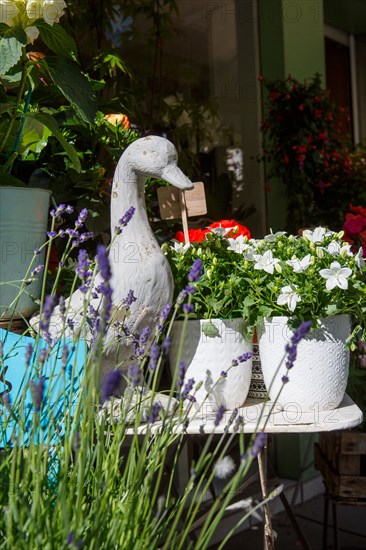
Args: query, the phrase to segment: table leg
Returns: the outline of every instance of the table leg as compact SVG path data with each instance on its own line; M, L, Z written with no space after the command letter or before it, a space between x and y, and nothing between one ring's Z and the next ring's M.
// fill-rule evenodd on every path
M264 550L274 550L274 532L273 532L271 516L270 512L269 503L264 504ZM261 490L263 499L267 498L267 470L266 466L267 462L267 447L266 444L260 453L259 453L258 457L259 479L260 477Z

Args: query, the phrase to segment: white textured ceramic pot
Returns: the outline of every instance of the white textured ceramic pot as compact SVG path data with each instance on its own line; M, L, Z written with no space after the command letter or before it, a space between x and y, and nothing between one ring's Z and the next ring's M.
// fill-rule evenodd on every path
M283 408L292 407L300 413L302 411L331 410L338 407L343 398L347 383L349 368L349 351L346 346L346 340L351 331L351 324L349 315L338 315L319 320L319 329L310 331L306 337L300 341L297 351L297 357L293 366L288 373L289 381L284 385L277 403L278 407ZM282 385L282 377L286 371L284 362L273 381L277 367L284 356L286 344L290 342L293 332L288 326L286 317L264 318L262 325L258 328L259 350L264 380L271 400L275 399Z
M196 385L202 381L202 386L194 393L199 407L204 401L204 406L212 408L224 404L226 410L243 405L248 394L251 379L252 367L252 359L248 360L230 368L233 360L248 352L252 352L252 342L246 341L243 335L244 329L243 319L213 319L209 320L189 320L187 323L181 360L186 364L185 382L189 379L194 378ZM182 335L183 321L175 321L172 330L172 343L169 356L172 374L177 367L179 343ZM226 378L221 375L222 371L227 371Z

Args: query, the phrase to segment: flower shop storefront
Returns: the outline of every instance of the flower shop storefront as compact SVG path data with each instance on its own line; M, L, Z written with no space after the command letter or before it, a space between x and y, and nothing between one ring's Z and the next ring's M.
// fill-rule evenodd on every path
M366 340L366 270L363 245L365 209L361 194L352 195L352 204L337 217L338 201L327 212L318 195L334 183L331 177L362 176L362 155L343 144L340 135L348 122L345 110L341 122L318 76L301 85L298 74L278 82L272 73L260 76L270 58L261 32L271 23L289 33L291 23L316 30L314 44L323 39L321 11L309 12L303 0L297 2L303 16L295 21L287 0L276 0L274 13L265 2L227 0L199 5L196 1L152 0L141 2L67 3L48 0L0 0L0 226L1 230L0 331L0 526L3 548L138 548L167 549L224 547L258 510L263 512L266 550L275 547L270 501L288 503L282 483L269 484L265 470L273 453L268 434L309 434L357 427L362 420L361 403L353 399L365 377L352 363ZM302 202L289 194L293 216L285 227L268 230L266 200L264 159L285 184L305 190ZM208 212L189 218L188 195L197 179L204 181ZM180 218L165 219L159 212L158 189L174 187ZM260 489L249 503L243 496L254 475L260 479ZM285 114L301 125L304 144L286 123ZM269 113L262 118L262 95L268 86ZM310 181L314 172L324 185L312 194ZM37 215L30 223L31 200L18 195L45 197L32 202ZM288 140L289 153L280 147L283 127ZM249 394L260 377L262 393ZM179 28L193 38L183 40ZM342 151L331 154L336 144Z

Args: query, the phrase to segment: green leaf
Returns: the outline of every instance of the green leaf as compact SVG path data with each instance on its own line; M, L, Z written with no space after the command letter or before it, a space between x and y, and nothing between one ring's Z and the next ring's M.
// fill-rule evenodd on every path
M41 112L36 113L27 113L26 117L35 119L42 124L48 128L52 133L52 134L59 142L64 149L71 161L75 170L80 173L81 167L79 158L75 149L64 137L61 133L58 126L57 122L54 117L53 117L47 113Z
M5 75L9 69L10 69L18 63L21 57L22 53L22 43L14 37L7 38L3 37L0 41L0 75Z
M48 138L52 135L52 131L45 125L36 118L26 118L23 128L21 137L21 141L19 147L19 152L23 151L27 152L31 151L36 153L40 153L43 148L47 145Z
M77 65L65 59L56 57L48 57L46 64L49 74L54 84L58 87L60 91L68 100L83 120L93 125L96 111L96 96L87 78L82 73Z
M14 74L2 75L0 77L0 81L8 88L14 87L18 85L21 79L22 73L18 72Z
M208 337L215 337L219 335L220 333L216 325L210 321L206 322L208 323L202 323L201 327L202 331L203 334Z
M24 182L23 182L17 178L6 172L1 172L0 170L0 185L19 186L25 186Z
M62 57L68 58L74 61L78 61L77 47L72 37L68 35L62 26L57 24L51 25L47 24L44 20L37 20L34 24L39 30L42 39L49 49L58 55Z

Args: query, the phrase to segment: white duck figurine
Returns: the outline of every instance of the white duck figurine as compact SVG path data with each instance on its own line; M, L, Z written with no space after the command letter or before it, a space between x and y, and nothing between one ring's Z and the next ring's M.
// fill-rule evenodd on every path
M132 303L128 317L128 326L132 333L139 333L146 327L153 328L156 324L163 307L172 301L174 285L170 267L152 231L147 217L144 190L145 179L149 176L162 179L181 189L191 189L193 185L177 166L178 154L173 144L163 137L149 136L134 141L123 153L117 165L114 176L111 199L111 228L112 236L119 220L132 205L136 209L131 220L119 235L114 238L109 257L112 271L111 286L113 290L113 319L123 316L122 303L132 289L137 300ZM107 333L103 372L116 368L117 350L116 332L112 323ZM69 317L75 322L73 331L77 330L83 316L83 302L86 296L77 289L66 302ZM129 364L133 346L122 341L122 348L119 352L118 363L124 371ZM53 338L60 336L61 318L60 310L57 306L52 315L50 325L50 333ZM100 306L100 298L90 300L91 305L96 309ZM38 329L39 317L31 319L32 326ZM98 276L95 282L95 288L101 282ZM62 335L68 336L67 330Z

